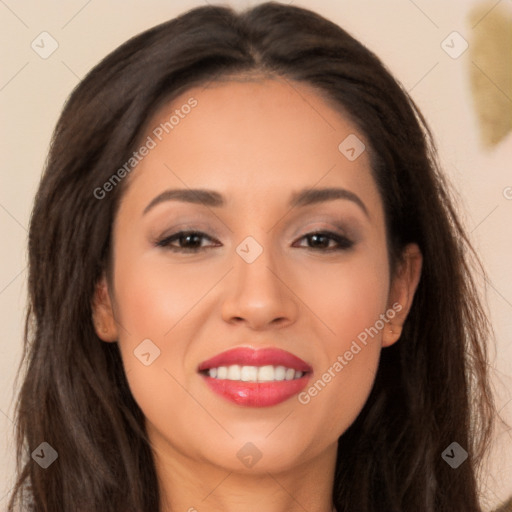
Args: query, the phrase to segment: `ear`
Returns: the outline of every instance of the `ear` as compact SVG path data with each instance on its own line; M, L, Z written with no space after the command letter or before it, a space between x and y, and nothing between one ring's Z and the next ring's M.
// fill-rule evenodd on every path
M99 281L97 282L92 303L92 318L96 333L99 338L106 342L113 342L118 340L118 332L111 301L106 276L103 274Z
M421 252L417 244L409 244L404 248L402 259L396 272L392 279L388 301L388 311L394 311L396 314L387 324L384 330L382 340L382 347L393 345L400 338L404 323L408 315L420 279L423 259Z

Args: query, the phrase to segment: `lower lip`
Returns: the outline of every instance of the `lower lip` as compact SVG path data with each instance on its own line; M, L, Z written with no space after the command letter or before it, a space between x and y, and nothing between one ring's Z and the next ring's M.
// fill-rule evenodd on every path
M301 392L305 387L309 379L309 375L307 374L300 378L287 381L257 382L247 382L224 379L218 379L204 376L206 383L212 391L218 394L227 400L241 406L258 407L266 407L278 404Z

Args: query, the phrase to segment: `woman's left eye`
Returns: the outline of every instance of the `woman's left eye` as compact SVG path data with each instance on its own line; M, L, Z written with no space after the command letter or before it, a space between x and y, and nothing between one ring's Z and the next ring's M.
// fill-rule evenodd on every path
M345 236L329 231L319 231L306 234L299 240L307 239L313 246L307 248L314 250L319 250L322 252L340 251L350 249L354 244L354 242ZM337 245L329 247L330 242L334 241Z
M164 238L155 244L159 247L165 247L175 252L196 253L220 245L220 243L210 246L203 246L202 241L207 240L217 242L204 233L197 231L180 231ZM342 235L327 231L319 231L306 234L298 240L307 240L309 245L308 249L323 252L328 252L345 250L349 249L354 245L353 241ZM335 242L334 247L330 246L331 242Z

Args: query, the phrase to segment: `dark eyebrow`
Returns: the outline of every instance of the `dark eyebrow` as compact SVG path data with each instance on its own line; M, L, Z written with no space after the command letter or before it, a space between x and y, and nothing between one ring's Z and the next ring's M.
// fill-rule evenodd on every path
M342 199L351 201L358 205L363 211L368 218L369 216L368 211L363 201L354 193L348 190L341 188L324 188L320 189L308 189L297 192L293 194L290 203L291 206L296 207L311 205L331 200Z
M223 196L217 192L211 190L199 189L169 189L156 196L146 207L143 212L143 215L159 203L171 200L186 202L197 204L201 204L212 207L219 207L224 206L225 202Z
M172 200L180 201L212 207L223 207L226 203L222 195L216 191L203 189L169 189L156 196L146 207L143 212L143 215L159 203ZM306 206L336 199L342 199L351 201L358 205L369 218L369 213L363 201L354 193L345 189L339 188L324 188L322 189L306 189L293 193L289 205L292 207L297 207Z

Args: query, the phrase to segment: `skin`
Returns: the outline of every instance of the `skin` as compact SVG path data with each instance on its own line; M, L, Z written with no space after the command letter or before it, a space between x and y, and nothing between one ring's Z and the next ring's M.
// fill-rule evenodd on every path
M382 202L371 174L367 151L351 162L337 148L350 133L365 140L353 125L308 86L277 79L262 78L219 82L185 92L151 119L146 136L192 96L199 104L138 164L132 175L113 225L113 287L105 277L98 284L94 302L94 323L99 337L106 342L118 341L131 392L145 415L148 434L153 448L162 495L161 512L178 511L277 512L292 511L331 512L331 497L338 438L358 416L372 387L381 349L397 342L420 276L422 259L417 245L408 246L396 277L390 277ZM402 310L315 396L305 405L295 396L273 407L253 408L236 405L211 392L195 369L202 361L237 346L276 347L288 350L314 367L313 383L346 352L360 333L371 326L397 302ZM162 201L143 214L148 204L164 190L176 188L214 189L226 197L226 206L214 207L177 201ZM299 189L341 187L357 195L365 205L368 215L353 201L343 198L291 209L288 203L291 193ZM195 253L178 253L154 242L186 228L207 234L197 244L208 249ZM327 252L306 234L324 230L333 231L356 241L350 249ZM147 367L132 353L148 337L160 350L160 356ZM235 248L249 235L264 249L252 264L241 258ZM263 457L248 469L236 455L247 442L253 442ZM327 242L329 248L338 246L335 239Z

